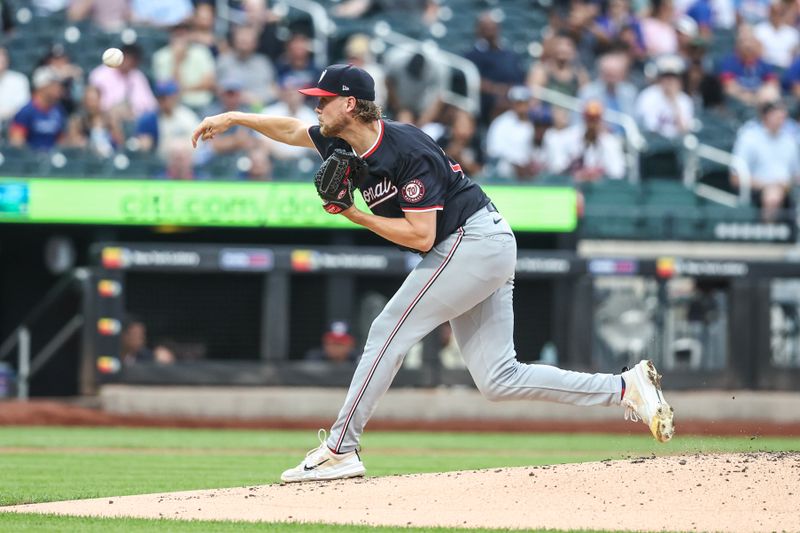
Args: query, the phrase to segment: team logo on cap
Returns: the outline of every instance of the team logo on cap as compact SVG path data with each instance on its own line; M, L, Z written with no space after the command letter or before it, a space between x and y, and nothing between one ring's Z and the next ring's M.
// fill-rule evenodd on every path
M323 79L327 72L327 69L323 70L319 78L318 83L318 84L321 83L322 79Z
M425 188L422 182L418 179L413 179L403 186L401 193L402 196L405 201L411 203L417 203L423 199L425 192Z

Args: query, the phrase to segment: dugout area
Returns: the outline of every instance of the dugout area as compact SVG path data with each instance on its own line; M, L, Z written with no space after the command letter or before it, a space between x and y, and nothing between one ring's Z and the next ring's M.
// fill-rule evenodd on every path
M38 353L77 316L82 321L32 378L29 394L61 396L95 392L100 384L252 386L348 386L353 364L330 365L302 360L307 350L316 346L330 320L348 320L359 344L364 342L369 324L417 261L416 255L385 246L365 246L159 243L107 241L88 245L87 267L62 275L65 288L32 327L32 354ZM569 369L613 372L642 357L654 358L671 389L796 389L800 375L800 267L797 263L663 257L649 260L607 257L580 258L572 251L520 250L515 283L515 341L519 360L550 362ZM400 368L394 387L473 386L465 369L443 367L439 361L436 334L423 340L421 365ZM179 361L169 366L144 363L128 366L119 362L119 337L127 316L138 316L147 324L150 343L171 343ZM5 275L6 295L26 290L23 284L15 288ZM22 263L2 265L6 272L23 269ZM19 346L6 350L14 364Z

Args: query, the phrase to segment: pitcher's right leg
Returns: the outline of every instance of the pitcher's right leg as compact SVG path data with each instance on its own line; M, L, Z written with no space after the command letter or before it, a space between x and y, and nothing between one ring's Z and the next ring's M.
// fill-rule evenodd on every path
M492 402L519 399L540 400L579 405L621 405L622 380L619 375L605 374L592 374L563 370L549 365L527 364L517 361L513 341L513 281L509 281L485 300L460 316L450 320L454 335L470 372L481 393Z

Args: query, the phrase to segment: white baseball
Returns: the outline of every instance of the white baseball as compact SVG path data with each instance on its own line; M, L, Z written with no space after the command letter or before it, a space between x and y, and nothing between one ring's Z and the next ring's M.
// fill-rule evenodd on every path
M103 63L108 66L113 68L117 68L122 64L123 60L123 53L120 49L116 48L109 48L103 53L102 58Z

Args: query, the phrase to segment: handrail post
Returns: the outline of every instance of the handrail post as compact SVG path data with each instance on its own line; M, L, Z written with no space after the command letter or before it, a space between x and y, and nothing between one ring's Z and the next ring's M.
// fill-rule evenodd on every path
M30 332L28 328L23 326L18 329L18 374L17 397L20 400L27 400L29 396L30 360Z
M81 350L78 377L80 394L86 396L96 394L96 364L97 358L95 340L97 324L94 283L96 275L93 269L89 268L76 269L76 278L80 281L82 298L81 307L81 313L83 317L83 324L81 334Z

